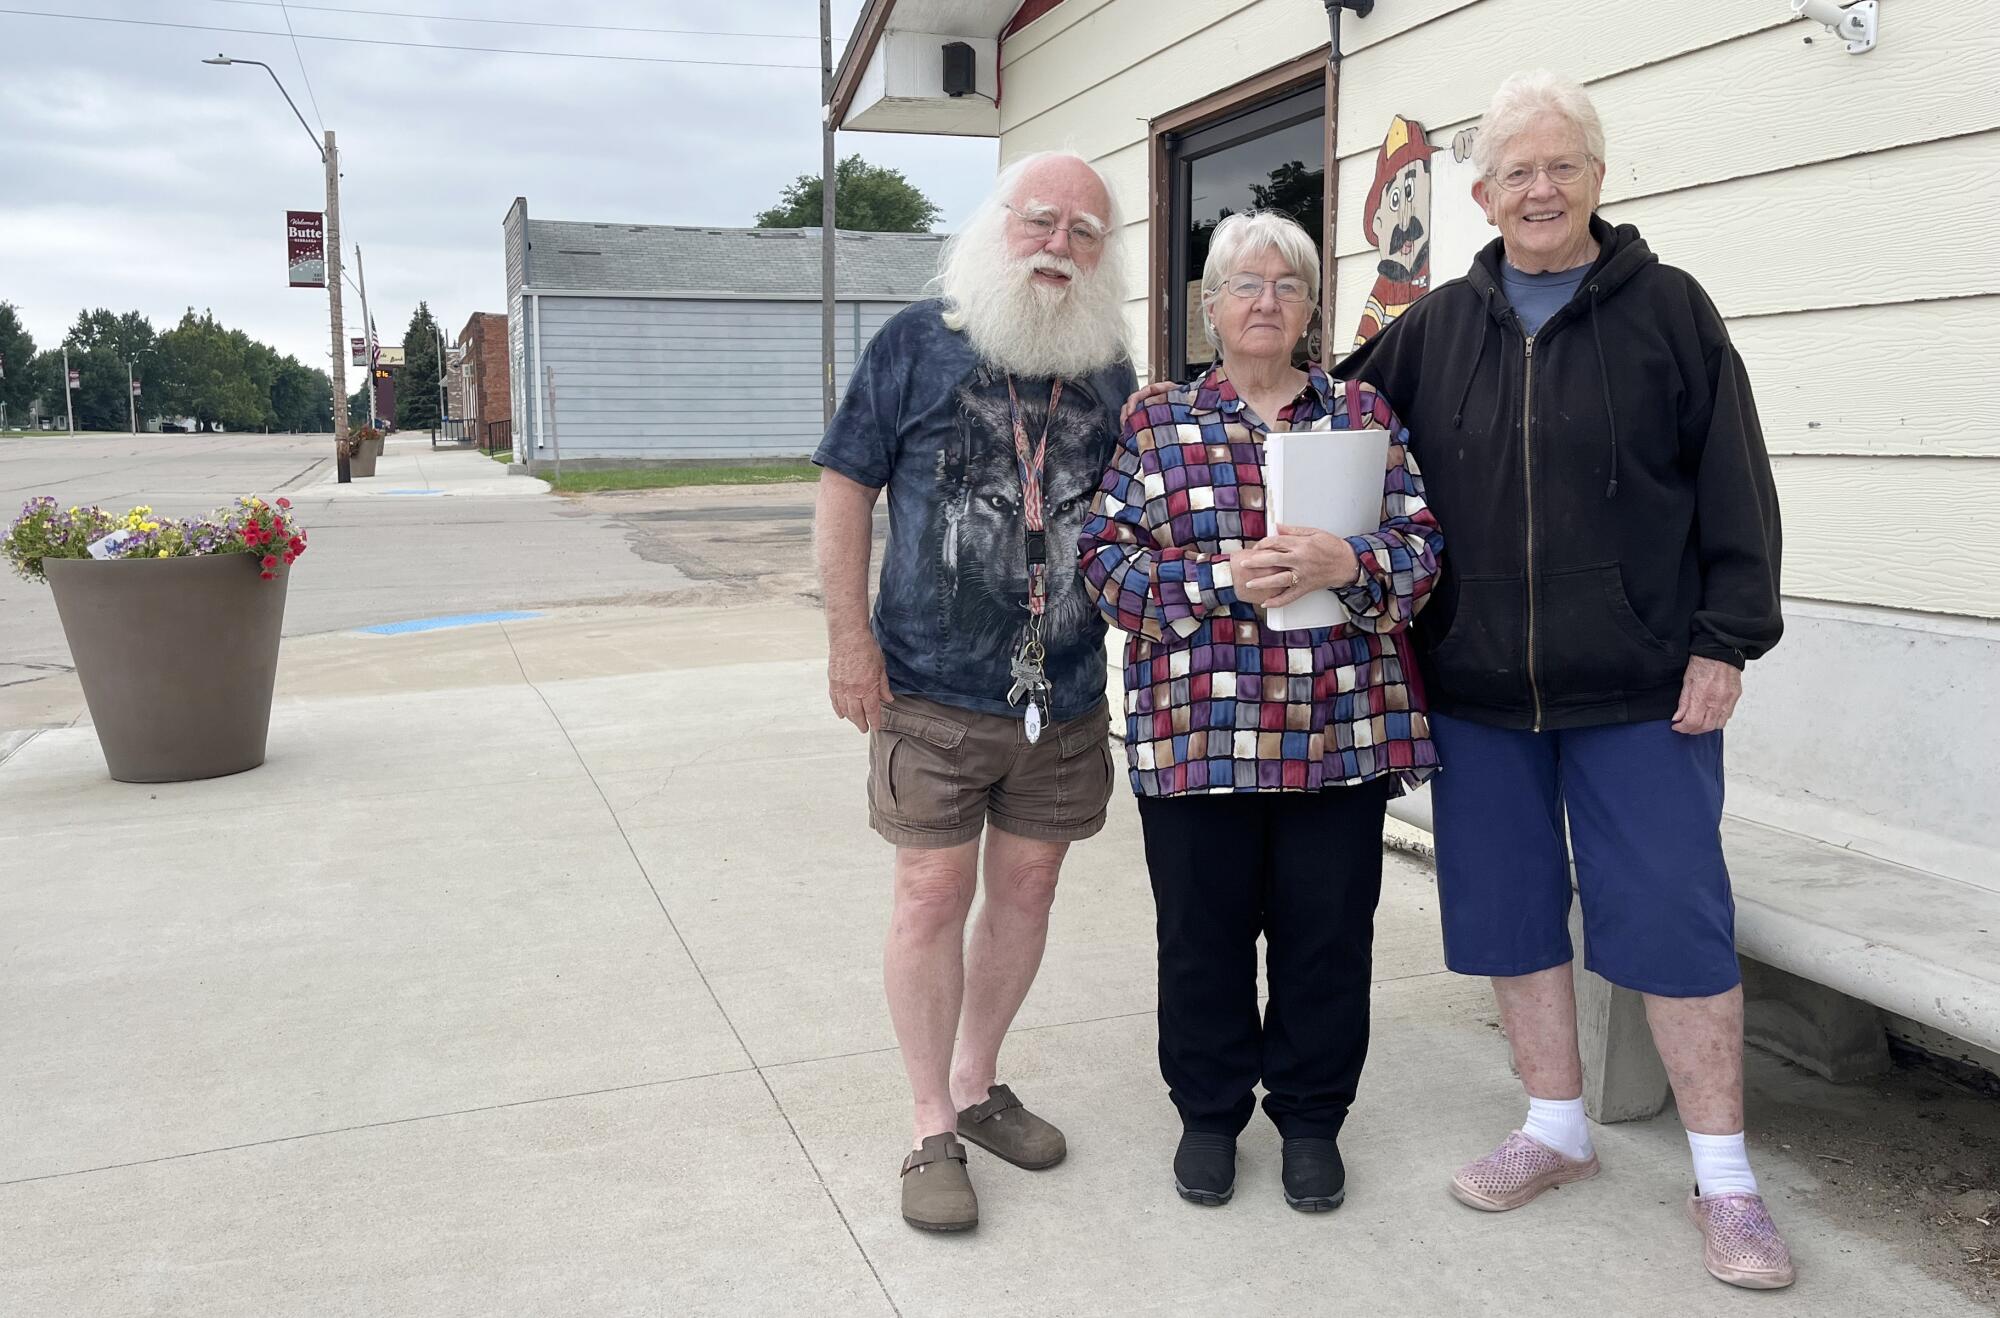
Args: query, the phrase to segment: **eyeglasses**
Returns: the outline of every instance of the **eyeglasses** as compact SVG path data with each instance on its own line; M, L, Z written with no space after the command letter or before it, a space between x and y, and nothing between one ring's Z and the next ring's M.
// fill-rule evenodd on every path
M1055 221L1047 216L1026 213L1011 204L1006 204L1004 208L1019 218L1030 234L1040 241L1045 241L1052 236L1057 227ZM1104 234L1093 226L1079 221L1067 229L1070 245L1078 250L1089 251L1095 250L1104 240Z
M1233 275L1223 282L1223 287L1231 296L1246 300L1259 298L1266 286L1273 286L1278 301L1295 304L1307 301L1312 293L1311 286L1304 280L1295 276L1282 277L1275 280L1267 280L1246 272Z
M1569 155L1556 158L1539 165L1528 161L1506 162L1493 180L1502 188L1511 192L1523 191L1532 185L1539 174L1546 173L1551 182L1559 186L1573 184L1584 177L1594 157L1587 155Z

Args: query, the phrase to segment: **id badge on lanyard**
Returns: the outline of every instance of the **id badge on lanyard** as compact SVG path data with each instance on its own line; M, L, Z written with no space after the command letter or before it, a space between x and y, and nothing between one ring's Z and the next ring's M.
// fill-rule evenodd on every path
M1029 616L1020 641L1010 660L1011 687L1006 700L1011 707L1027 702L1023 730L1030 744L1036 743L1050 719L1051 684L1046 675L1043 630L1048 598L1048 568L1043 486L1048 442L1062 392L1061 378L1054 379L1040 441L1031 448L1012 375L1007 378L1013 439L1023 494L1024 533L1029 590L1026 606Z

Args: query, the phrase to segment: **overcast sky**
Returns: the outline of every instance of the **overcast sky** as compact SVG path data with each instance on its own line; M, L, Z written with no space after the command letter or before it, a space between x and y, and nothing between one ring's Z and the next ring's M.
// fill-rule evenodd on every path
M341 155L343 248L363 250L370 307L383 340L398 342L419 299L427 299L453 338L472 311L505 311L501 219L517 194L543 219L746 226L798 175L820 172L816 0L322 0L288 5L295 33L440 44L748 63L747 67L573 59L300 40L295 51L276 0L0 0L0 8L254 30L252 34L0 14L0 299L17 305L39 348L58 343L80 308L138 309L164 329L192 305L319 368L329 356L326 294L286 287L284 210L323 208L324 172L310 140L261 68L203 66L216 53L268 62L312 124L335 130ZM944 209L944 229L968 212L992 178L997 151L991 139L843 133L837 149L897 168ZM362 14L358 10L764 34L750 37L577 30ZM863 0L836 0L836 60Z

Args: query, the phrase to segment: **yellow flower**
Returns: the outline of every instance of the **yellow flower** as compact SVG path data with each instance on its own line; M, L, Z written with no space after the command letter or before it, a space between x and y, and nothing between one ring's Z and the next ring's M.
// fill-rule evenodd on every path
M157 557L162 559L170 556L169 550L162 548L157 553Z
M139 529L146 532L155 532L159 530L159 524L156 522L149 521L142 524Z

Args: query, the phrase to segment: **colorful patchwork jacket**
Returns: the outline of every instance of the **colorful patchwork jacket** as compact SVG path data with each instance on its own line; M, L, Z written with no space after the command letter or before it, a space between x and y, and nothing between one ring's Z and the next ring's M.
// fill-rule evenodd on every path
M1263 461L1265 423L1240 399L1220 367L1133 413L1078 538L1085 584L1110 623L1128 632L1124 671L1128 758L1133 789L1143 797L1253 790L1306 791L1393 775L1407 788L1438 767L1406 628L1437 580L1442 542L1402 425L1367 384L1333 382L1314 364L1306 387L1278 417L1281 430L1329 417L1334 428L1390 431L1381 528L1347 538L1364 570L1360 583L1335 590L1350 620L1330 629L1268 631L1255 608L1235 598L1227 556L1276 530L1267 524Z

